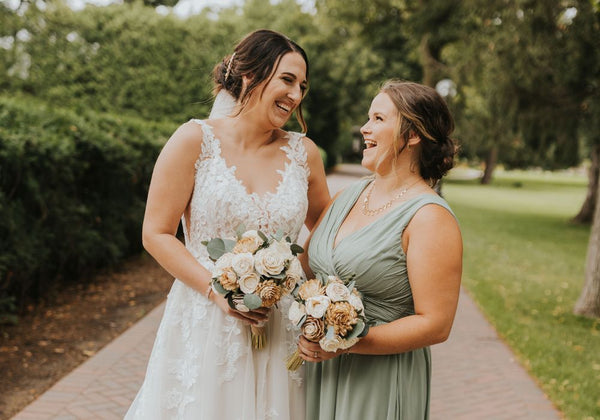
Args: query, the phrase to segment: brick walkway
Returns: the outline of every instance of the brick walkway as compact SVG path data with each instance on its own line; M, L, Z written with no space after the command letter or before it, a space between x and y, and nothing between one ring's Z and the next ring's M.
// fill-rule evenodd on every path
M433 359L432 400L431 420L513 420L518 419L547 420L560 419L561 415L547 399L527 373L516 361L509 348L502 342L467 294L462 290L455 324L448 342L432 347ZM142 382L147 361L164 307L162 303L144 318L111 343L64 378L13 418L13 420L74 419L122 419ZM354 166L342 166L338 172L328 177L332 194L364 173Z

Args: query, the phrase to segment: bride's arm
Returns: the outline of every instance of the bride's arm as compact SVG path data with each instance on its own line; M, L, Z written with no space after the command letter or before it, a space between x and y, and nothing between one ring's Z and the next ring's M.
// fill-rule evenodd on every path
M156 162L150 184L142 231L142 239L144 247L166 271L190 287L207 296L210 287L211 273L197 261L176 236L177 229L182 215L189 204L194 186L195 163L201 151L202 128L197 124L188 122L177 129L163 148ZM209 297L227 313L245 321L258 321L266 319L264 315L256 312L243 314L232 310L221 296L211 293Z

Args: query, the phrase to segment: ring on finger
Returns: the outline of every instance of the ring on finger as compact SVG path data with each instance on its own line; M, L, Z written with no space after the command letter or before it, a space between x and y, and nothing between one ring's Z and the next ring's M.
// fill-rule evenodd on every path
M319 356L319 354L316 350L314 353L314 358L318 358Z

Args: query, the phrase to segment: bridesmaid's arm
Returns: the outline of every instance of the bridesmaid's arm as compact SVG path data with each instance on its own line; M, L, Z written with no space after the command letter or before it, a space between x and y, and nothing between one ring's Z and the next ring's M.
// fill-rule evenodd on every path
M405 317L383 325L372 327L366 336L350 349L351 353L380 355L401 353L443 342L448 338L453 322L458 302L462 270L462 239L458 224L453 215L443 207L434 204L424 206L414 216L404 232L402 240L407 259L408 277L412 291L415 309L415 315Z
M165 270L188 286L208 297L212 274L199 263L176 236L177 229L182 215L189 204L194 186L195 170L195 163L201 151L202 128L195 123L189 122L179 127L164 146L156 162L150 184L142 231L142 239L144 247ZM211 294L210 298L226 313L247 322L256 322L267 319L265 314L255 312L243 314L232 310L221 296Z

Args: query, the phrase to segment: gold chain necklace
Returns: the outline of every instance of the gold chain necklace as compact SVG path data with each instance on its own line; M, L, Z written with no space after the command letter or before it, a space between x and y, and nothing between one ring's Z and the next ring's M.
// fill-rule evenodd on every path
M378 208L373 210L369 209L369 203L371 195L375 185L375 180L374 180L366 196L363 201L363 204L361 208L362 213L367 216L374 216L390 208L393 203L403 197L410 188L416 184L419 180L416 181L412 184L407 187L403 188L399 193L386 203L382 206Z

